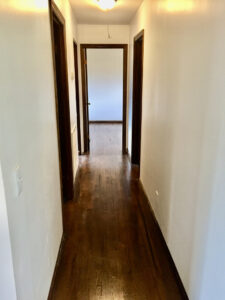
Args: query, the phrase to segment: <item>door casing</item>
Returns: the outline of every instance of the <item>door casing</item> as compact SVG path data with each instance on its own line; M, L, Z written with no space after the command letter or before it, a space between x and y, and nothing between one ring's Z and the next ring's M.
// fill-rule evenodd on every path
M84 153L89 153L90 149L89 126L88 98L88 89L87 68L87 49L123 49L123 109L122 132L122 153L127 154L126 142L127 130L127 62L128 44L80 44L81 61L81 65L82 87L82 94L83 116L83 127Z
M54 79L55 95L57 133L59 160L60 178L61 196L62 202L73 199L74 192L73 183L73 169L72 158L71 135L70 109L69 100L68 78L65 33L65 20L58 8L52 0L49 0L50 25L51 27L52 50L53 60Z
M134 37L133 60L133 84L132 107L132 130L131 153L131 162L140 166L141 146L141 134L142 112L142 98L143 76L143 70L144 48L144 30L143 30Z
M79 156L81 153L81 137L80 120L80 105L79 88L79 81L78 64L78 57L77 44L75 40L73 41L74 57L74 61L75 79L75 84L76 102L77 122L77 134L78 150Z

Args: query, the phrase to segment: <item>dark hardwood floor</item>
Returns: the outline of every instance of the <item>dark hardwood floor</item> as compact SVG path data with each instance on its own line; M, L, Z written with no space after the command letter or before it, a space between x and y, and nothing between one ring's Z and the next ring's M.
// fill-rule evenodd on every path
M91 155L81 157L79 176L80 190L78 199L73 202L69 202L64 205L64 220L65 238L51 294L49 300L92 300L96 299L107 300L171 300L186 299L183 295L163 244L153 222L152 229L147 233L140 204L144 196L137 178L138 169L132 168L127 157L121 155L122 141L122 130L121 125L103 125L90 125L91 131Z

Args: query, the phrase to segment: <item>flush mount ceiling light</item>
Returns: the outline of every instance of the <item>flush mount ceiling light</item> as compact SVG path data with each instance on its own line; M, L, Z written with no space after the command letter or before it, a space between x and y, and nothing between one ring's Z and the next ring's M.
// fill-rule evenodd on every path
M97 3L102 10L108 10L114 8L115 4L116 4L117 0L97 0Z

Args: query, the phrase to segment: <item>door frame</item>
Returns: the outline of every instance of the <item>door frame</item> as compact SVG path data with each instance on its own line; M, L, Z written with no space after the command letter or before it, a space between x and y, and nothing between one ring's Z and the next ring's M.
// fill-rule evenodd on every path
M140 166L141 146L141 138L142 116L142 107L143 85L143 73L144 51L144 30L142 30L133 38L133 77L132 110L132 129L131 152L131 162ZM142 39L142 50L141 57L142 61L139 67L137 61L137 45ZM140 68L139 73L141 70L141 76L137 77L138 67ZM137 91L141 91L141 93L137 95Z
M74 192L73 181L73 173L72 154L71 131L70 112L69 97L68 74L67 60L66 43L65 23L65 19L56 5L53 0L49 0L49 11L50 19L51 37L52 49L53 67L54 77L55 99L56 116L57 132L58 155L59 163L60 181L61 199L62 205L64 201L73 199ZM61 87L63 91L63 97L64 101L61 102L63 109L59 109L58 89L57 80L57 75L55 55L54 27L54 19L58 22L61 27L61 32L63 40L62 44L63 46L63 50L61 53L62 57L61 67L62 65L64 76L64 80L61 80ZM65 116L66 123L62 125L65 132L66 139L65 144L66 152L64 152L64 157L67 161L67 172L63 171L62 164L62 155L60 137L60 113ZM65 185L65 180L63 179L63 175L65 178L65 173L67 174L68 179L68 184Z
M76 102L77 123L77 134L78 150L79 156L81 153L81 137L80 120L80 105L79 88L79 79L78 62L78 46L76 41L74 39L73 41L74 59L75 83Z
M127 68L128 48L127 44L80 44L81 64L82 88L82 95L83 117L83 129L84 149L84 153L89 153L89 117L87 112L88 110L88 93L87 72L87 64L86 57L87 49L123 49L123 109L122 132L122 153L127 154L126 142L127 130Z

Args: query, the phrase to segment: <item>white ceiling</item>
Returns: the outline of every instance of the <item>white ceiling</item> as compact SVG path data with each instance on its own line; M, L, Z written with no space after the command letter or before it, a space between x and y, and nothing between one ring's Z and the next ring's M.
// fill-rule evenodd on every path
M97 4L97 0L70 0L70 2L77 20L78 24L128 24L139 7L143 0L118 0L114 8L108 11L103 11L99 8Z

